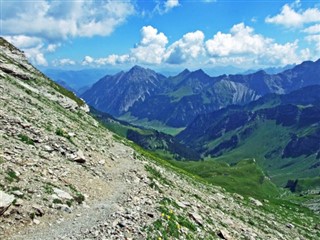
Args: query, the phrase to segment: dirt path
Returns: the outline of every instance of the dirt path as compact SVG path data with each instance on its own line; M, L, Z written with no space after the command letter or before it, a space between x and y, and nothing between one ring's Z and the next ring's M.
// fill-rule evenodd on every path
M70 239L74 238L78 239L76 236L91 229L100 224L108 224L107 222L115 221L116 213L119 213L124 210L121 206L125 206L125 203L132 194L138 191L138 185L133 183L131 180L136 178L135 174L144 172L143 162L133 159L132 155L133 150L119 143L115 143L109 152L114 156L113 165L108 173L109 179L107 190L106 190L104 199L97 201L89 202L87 206L77 208L71 213L66 213L54 221L43 218L42 217L40 225L34 225L18 233L10 238L11 239L35 240L44 239Z

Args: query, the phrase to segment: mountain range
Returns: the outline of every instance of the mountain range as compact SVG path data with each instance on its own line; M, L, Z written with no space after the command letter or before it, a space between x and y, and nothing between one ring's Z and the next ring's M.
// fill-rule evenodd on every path
M223 161L232 164L240 160L249 158L254 159L271 178L275 182L280 185L285 186L288 180L302 178L314 178L317 182L320 174L320 85L315 85L302 88L285 95L269 94L257 100L243 106L230 106L217 111L197 116L193 122L188 125L186 129L176 136L181 142L196 150L204 156L213 158L217 161Z
M320 60L315 62L307 61L302 63L280 73L276 74L269 74L262 70L251 74L222 75L217 77L208 76L202 69L191 72L187 69L175 76L171 77L166 77L151 70L136 66L127 72L121 72L112 76L106 76L98 81L88 90L80 96L86 100L88 104L101 111L107 112L123 120L142 125L141 122L159 122L165 126L177 128L181 128L185 127L195 119L197 115L211 112L233 104L243 105L259 98L269 93L285 94L303 87L316 84L320 84Z

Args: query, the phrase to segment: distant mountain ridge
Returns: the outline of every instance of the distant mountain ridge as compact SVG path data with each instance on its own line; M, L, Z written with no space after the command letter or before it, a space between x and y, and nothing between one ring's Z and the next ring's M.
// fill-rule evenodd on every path
M284 185L289 178L319 177L320 163L320 85L315 85L302 88L285 95L269 94L255 101L243 106L230 106L215 112L199 115L186 129L176 136L183 143L194 149L205 156L209 156L229 162L232 161L236 162L240 159L251 158L255 158L263 169L268 172L275 182Z
M269 74L262 70L246 75L239 74L233 75L223 75L216 77L212 77L208 75L201 69L191 72L187 69L175 76L171 77L166 77L151 70L136 66L127 72L121 72L112 76L106 76L100 80L81 96L92 106L99 110L104 111L128 121L132 119L139 120L158 121L168 126L178 128L187 126L197 115L214 111L233 104L242 105L250 102L270 93L285 94L303 87L316 84L320 84L320 60L315 62L307 61L302 63L292 68L277 74Z

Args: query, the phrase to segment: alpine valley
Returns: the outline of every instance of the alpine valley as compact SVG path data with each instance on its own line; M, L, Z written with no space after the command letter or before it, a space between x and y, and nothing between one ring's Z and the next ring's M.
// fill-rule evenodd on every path
M263 71L245 75L226 75L211 77L201 70L192 72L185 70L176 76L167 77L152 70L136 66L127 71L103 77L81 95L78 86L68 86L73 80L62 79L63 73L59 72L56 83L30 64L23 52L4 39L0 38L0 228L1 239L212 239L320 239L320 94L320 61L303 63L277 74L268 74ZM92 83L96 75L90 75L93 79L83 79L82 84ZM69 89L76 89L77 96Z

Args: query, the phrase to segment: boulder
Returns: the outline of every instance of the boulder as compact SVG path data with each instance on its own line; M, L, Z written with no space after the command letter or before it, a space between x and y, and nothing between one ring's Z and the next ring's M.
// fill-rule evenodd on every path
M55 194L56 194L59 199L63 199L72 200L73 198L70 194L60 189L56 188L53 189L53 190Z
M259 206L263 206L262 202L261 202L258 200L254 198L250 197L249 196L249 201L255 205L259 207Z
M12 195L10 195L2 191L0 191L0 216L8 209L14 200L16 198Z
M86 161L86 159L82 151L80 150L78 150L75 157L74 157L73 161L80 163L85 163Z

